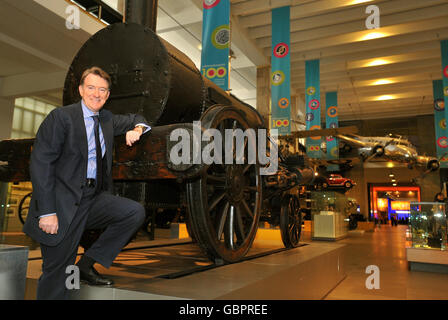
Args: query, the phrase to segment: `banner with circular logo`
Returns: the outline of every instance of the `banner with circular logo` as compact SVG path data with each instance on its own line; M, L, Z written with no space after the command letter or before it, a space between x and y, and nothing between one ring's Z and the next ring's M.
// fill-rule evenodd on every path
M203 8L206 9L210 9L218 5L220 1L221 0L203 0Z
M227 75L227 69L224 67L220 67L218 68L217 69L217 76L221 78Z
M287 119L274 119L273 121L274 127L278 128L281 127L288 127L289 125L289 120Z
M316 91L316 88L313 86L311 86L307 88L306 91L307 95L314 95Z
M289 100L286 98L281 98L278 103L278 106L282 109L286 109L289 105Z
M290 90L291 86L290 75L290 8L288 5L283 7L277 8L271 10L271 28L272 26L271 47L271 91L270 97L271 105L271 118L276 120L275 125L278 129L278 135L289 135L291 132L291 95Z
M439 123L439 127L444 130L446 130L446 119L444 118L440 120Z
M309 122L313 121L314 117L314 114L310 112L308 114L307 112L305 118L307 122Z
M314 125L308 130L320 130L321 128L321 126L319 125ZM311 136L313 137L309 137L313 140L319 140L322 138L319 136Z
M208 78L218 86L225 91L229 90L228 72L229 68L230 26L230 0L203 0L202 38L201 65L201 71L204 76Z
M337 92L333 91L334 92L326 92L325 96L326 106L326 128L338 128L338 121ZM339 144L338 139L334 136L327 136L326 140L327 142L327 147L326 156L327 160L335 160L339 158L338 150ZM339 170L339 164L332 164L332 170L326 169L330 171L335 171Z
M434 109L437 111L443 111L444 109L444 104L445 106L444 99L436 99L434 102Z
M277 58L282 58L286 56L289 52L289 47L286 43L282 42L283 43L279 43L274 47L273 51L273 55Z
M448 138L445 136L440 137L437 141L437 145L441 148L447 148L448 146Z
M332 147L330 151L330 153L333 157L337 158L339 156L339 152L338 147Z
M206 72L206 74L207 78L212 79L217 75L217 71L216 68L208 68Z
M285 78L285 74L281 70L277 70L273 72L272 71L271 78L271 84L275 86L279 86L280 85L284 82Z
M308 107L312 110L317 110L319 108L320 104L320 102L316 99L314 99L310 101Z
M338 113L337 107L335 106L330 106L327 110L327 115L331 118L337 117Z
M226 49L229 47L230 39L230 32L229 25L221 25L216 28L213 32L211 38L212 44L218 49Z
M433 86L434 108L434 122L435 134L436 150L436 154L437 158L441 158L446 152L446 138L447 133L446 129L445 104L443 89L443 80L433 80ZM448 163L444 163L440 162L440 168L448 168Z

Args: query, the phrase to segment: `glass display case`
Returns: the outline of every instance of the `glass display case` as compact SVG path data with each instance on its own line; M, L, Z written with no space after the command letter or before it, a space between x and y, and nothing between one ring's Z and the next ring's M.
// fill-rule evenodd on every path
M349 216L353 203L345 195L338 192L326 191L316 191L311 193L311 212L313 224L312 229L312 239L319 240L337 240L346 236L348 232L348 226Z
M422 248L442 250L446 250L447 246L447 228L446 205L445 203L433 202L410 202L410 214L409 225L411 236L411 248Z

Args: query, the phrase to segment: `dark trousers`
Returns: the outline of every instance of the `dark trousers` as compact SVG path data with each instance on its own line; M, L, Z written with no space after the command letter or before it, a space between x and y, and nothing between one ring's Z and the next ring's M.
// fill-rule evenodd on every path
M139 203L129 199L116 196L103 192L96 195L95 189L86 187L78 210L63 240L56 246L49 246L41 245L41 249L43 261L42 268L42 274L38 282L37 299L69 299L69 291L66 287L66 278L72 274L66 274L66 268L75 263L79 242L85 229L106 229L84 254L88 256L108 269L115 258L143 223L145 216L145 210Z

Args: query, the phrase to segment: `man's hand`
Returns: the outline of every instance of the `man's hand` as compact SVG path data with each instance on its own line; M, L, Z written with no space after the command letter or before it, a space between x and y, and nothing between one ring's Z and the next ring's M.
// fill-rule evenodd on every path
M43 230L45 232L51 234L57 234L58 228L58 220L57 215L51 215L53 216L48 216L40 218L39 221L39 228Z
M134 143L139 140L141 135L142 135L143 129L140 127L136 127L135 129L131 130L126 133L126 143L128 146L132 146L133 144Z

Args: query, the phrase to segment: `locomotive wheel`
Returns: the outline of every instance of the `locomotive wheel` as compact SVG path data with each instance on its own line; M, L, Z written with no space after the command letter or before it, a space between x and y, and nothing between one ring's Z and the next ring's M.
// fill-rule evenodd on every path
M291 195L288 195L283 198L280 215L280 225L281 235L283 243L286 248L292 248L298 246L301 234L302 226L302 213L300 209L299 199L295 196Z
M22 224L25 224L25 222L28 212L29 208L29 204L32 196L32 192L31 192L27 194L21 199L21 200L18 207L18 217Z
M223 159L223 164L212 164L203 173L199 179L187 183L187 196L191 222L198 244L212 261L223 260L227 262L237 262L247 253L255 237L258 226L262 196L262 185L259 166L255 164L249 164L247 160L248 144L249 139L245 138L244 149L244 164L235 164L235 147L231 150L225 150L225 129L246 129L250 127L243 117L234 109L230 107L219 107L211 114L206 112L204 120L208 118L209 122L203 120L207 127L217 129L222 133ZM233 164L224 164L225 151L233 153Z

